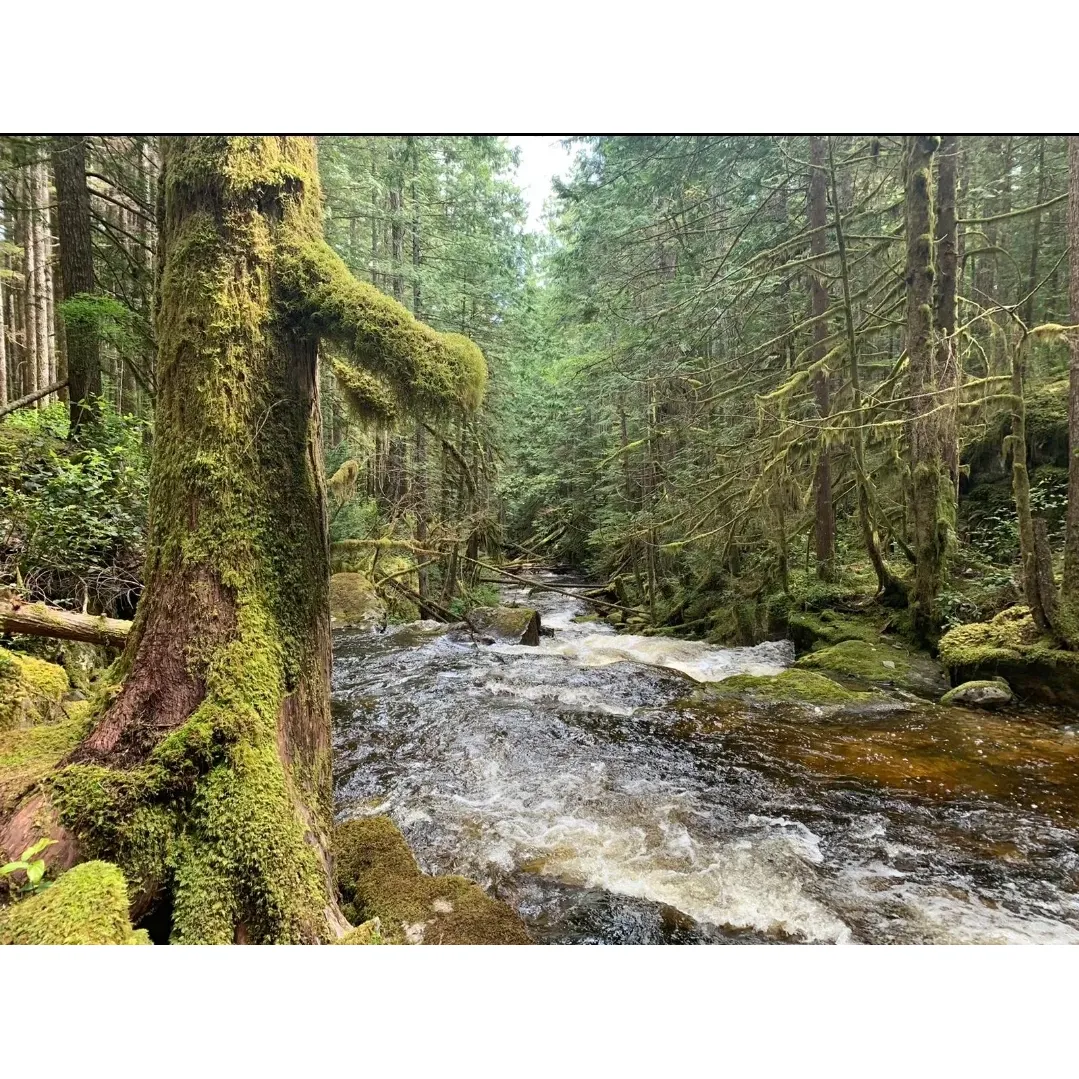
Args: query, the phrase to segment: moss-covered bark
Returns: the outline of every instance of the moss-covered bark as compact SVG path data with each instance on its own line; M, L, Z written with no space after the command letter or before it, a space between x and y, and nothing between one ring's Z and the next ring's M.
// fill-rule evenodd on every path
M91 733L7 826L11 834L25 834L28 819L47 821L77 844L79 856L115 861L127 875L136 914L157 903L172 911L171 939L183 943L324 941L342 927L329 874L331 815L329 559L319 428L317 360L319 336L332 335L348 363L371 368L401 397L412 395L426 408L473 404L482 390L483 359L473 345L439 337L391 300L355 281L323 241L314 143L305 137L173 137L163 140L158 336L158 393L145 589L126 650L112 675L115 695Z

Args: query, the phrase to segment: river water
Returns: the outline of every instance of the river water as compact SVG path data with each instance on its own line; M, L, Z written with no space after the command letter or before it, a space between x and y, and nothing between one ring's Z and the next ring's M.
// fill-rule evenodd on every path
M336 797L339 819L384 812L400 825L425 871L468 875L517 909L537 941L555 943L1079 943L1079 734L1058 717L943 709L902 700L859 706L765 706L694 699L696 689L735 673L776 674L794 659L787 641L736 649L616 633L602 623L572 621L585 605L573 598L521 588L504 590L504 600L534 606L553 633L536 647L481 644L431 623L335 634L334 695ZM563 587L565 578L537 578Z

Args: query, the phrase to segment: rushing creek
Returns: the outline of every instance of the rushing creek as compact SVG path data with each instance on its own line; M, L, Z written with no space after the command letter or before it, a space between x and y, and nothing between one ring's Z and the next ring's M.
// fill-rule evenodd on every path
M1079 943L1079 733L1052 717L939 709L906 703L822 707L698 701L694 689L737 673L776 674L794 659L787 641L740 649L616 633L603 623L572 621L586 606L571 597L521 588L503 590L504 601L534 606L553 633L535 646L474 644L469 635L422 622L377 632L337 631L333 679L337 808L340 819L384 812L401 827L425 871L467 875L516 908L537 941L553 943ZM536 579L564 586L565 579L544 575Z

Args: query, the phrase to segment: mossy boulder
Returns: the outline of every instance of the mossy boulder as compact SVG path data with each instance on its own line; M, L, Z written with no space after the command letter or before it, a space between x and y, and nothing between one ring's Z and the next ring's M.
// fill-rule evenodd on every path
M29 726L61 717L63 713L61 703L70 688L69 677L62 667L37 658L0 648L0 731Z
M1006 706L1014 700L1014 694L1007 682L1002 679L993 679L989 680L976 680L965 682L944 694L941 699L941 704L947 706L974 707L992 710Z
M538 612L533 609L524 607L476 607L469 612L468 619L477 634L496 643L521 644L535 646L539 644L540 630L540 618Z
M903 646L882 641L875 643L860 639L844 641L809 653L796 660L796 668L827 671L856 681L875 685L894 686L912 692L937 698L947 689L947 682L939 665L926 655L912 652Z
M850 640L859 640L874 643L880 639L881 627L878 621L867 615L841 613L830 609L817 612L809 611L799 611L789 614L787 622L787 632L799 653L823 646L838 644Z
M336 829L334 846L334 873L346 916L357 925L378 918L382 940L387 943L410 944L525 944L532 943L522 922L509 906L490 897L475 883L459 876L428 876L421 872L402 834L388 817L374 817L346 822Z
M91 861L76 866L62 876L45 891L0 910L0 944L43 944L56 945L79 944L150 944L146 930L133 930L130 922L128 893L124 874L114 865L101 861Z
M382 934L380 918L375 917L351 929L334 943L341 945L376 945L385 944Z
M853 691L823 675L809 670L789 669L777 675L736 675L703 688L702 695L709 699L738 697L765 702L802 703L816 705L840 704L872 700L875 694Z
M1056 641L1043 635L1034 623L1028 607L1016 606L1002 612L988 622L963 625L950 630L940 641L940 657L954 685L1003 677L1019 697L1052 705L1079 707L1079 653L1061 649Z
M386 609L369 578L364 574L356 572L336 573L330 579L330 605L333 628L370 627L382 623L386 617Z

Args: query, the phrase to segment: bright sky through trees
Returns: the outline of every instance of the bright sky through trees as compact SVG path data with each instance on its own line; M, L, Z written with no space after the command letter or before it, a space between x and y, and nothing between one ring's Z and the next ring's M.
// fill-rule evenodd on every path
M529 206L528 227L529 231L540 231L544 204L551 192L551 178L556 175L563 178L568 174L574 152L563 147L561 141L566 136L544 135L514 135L508 137L508 144L520 146L521 154L517 177L518 183Z

